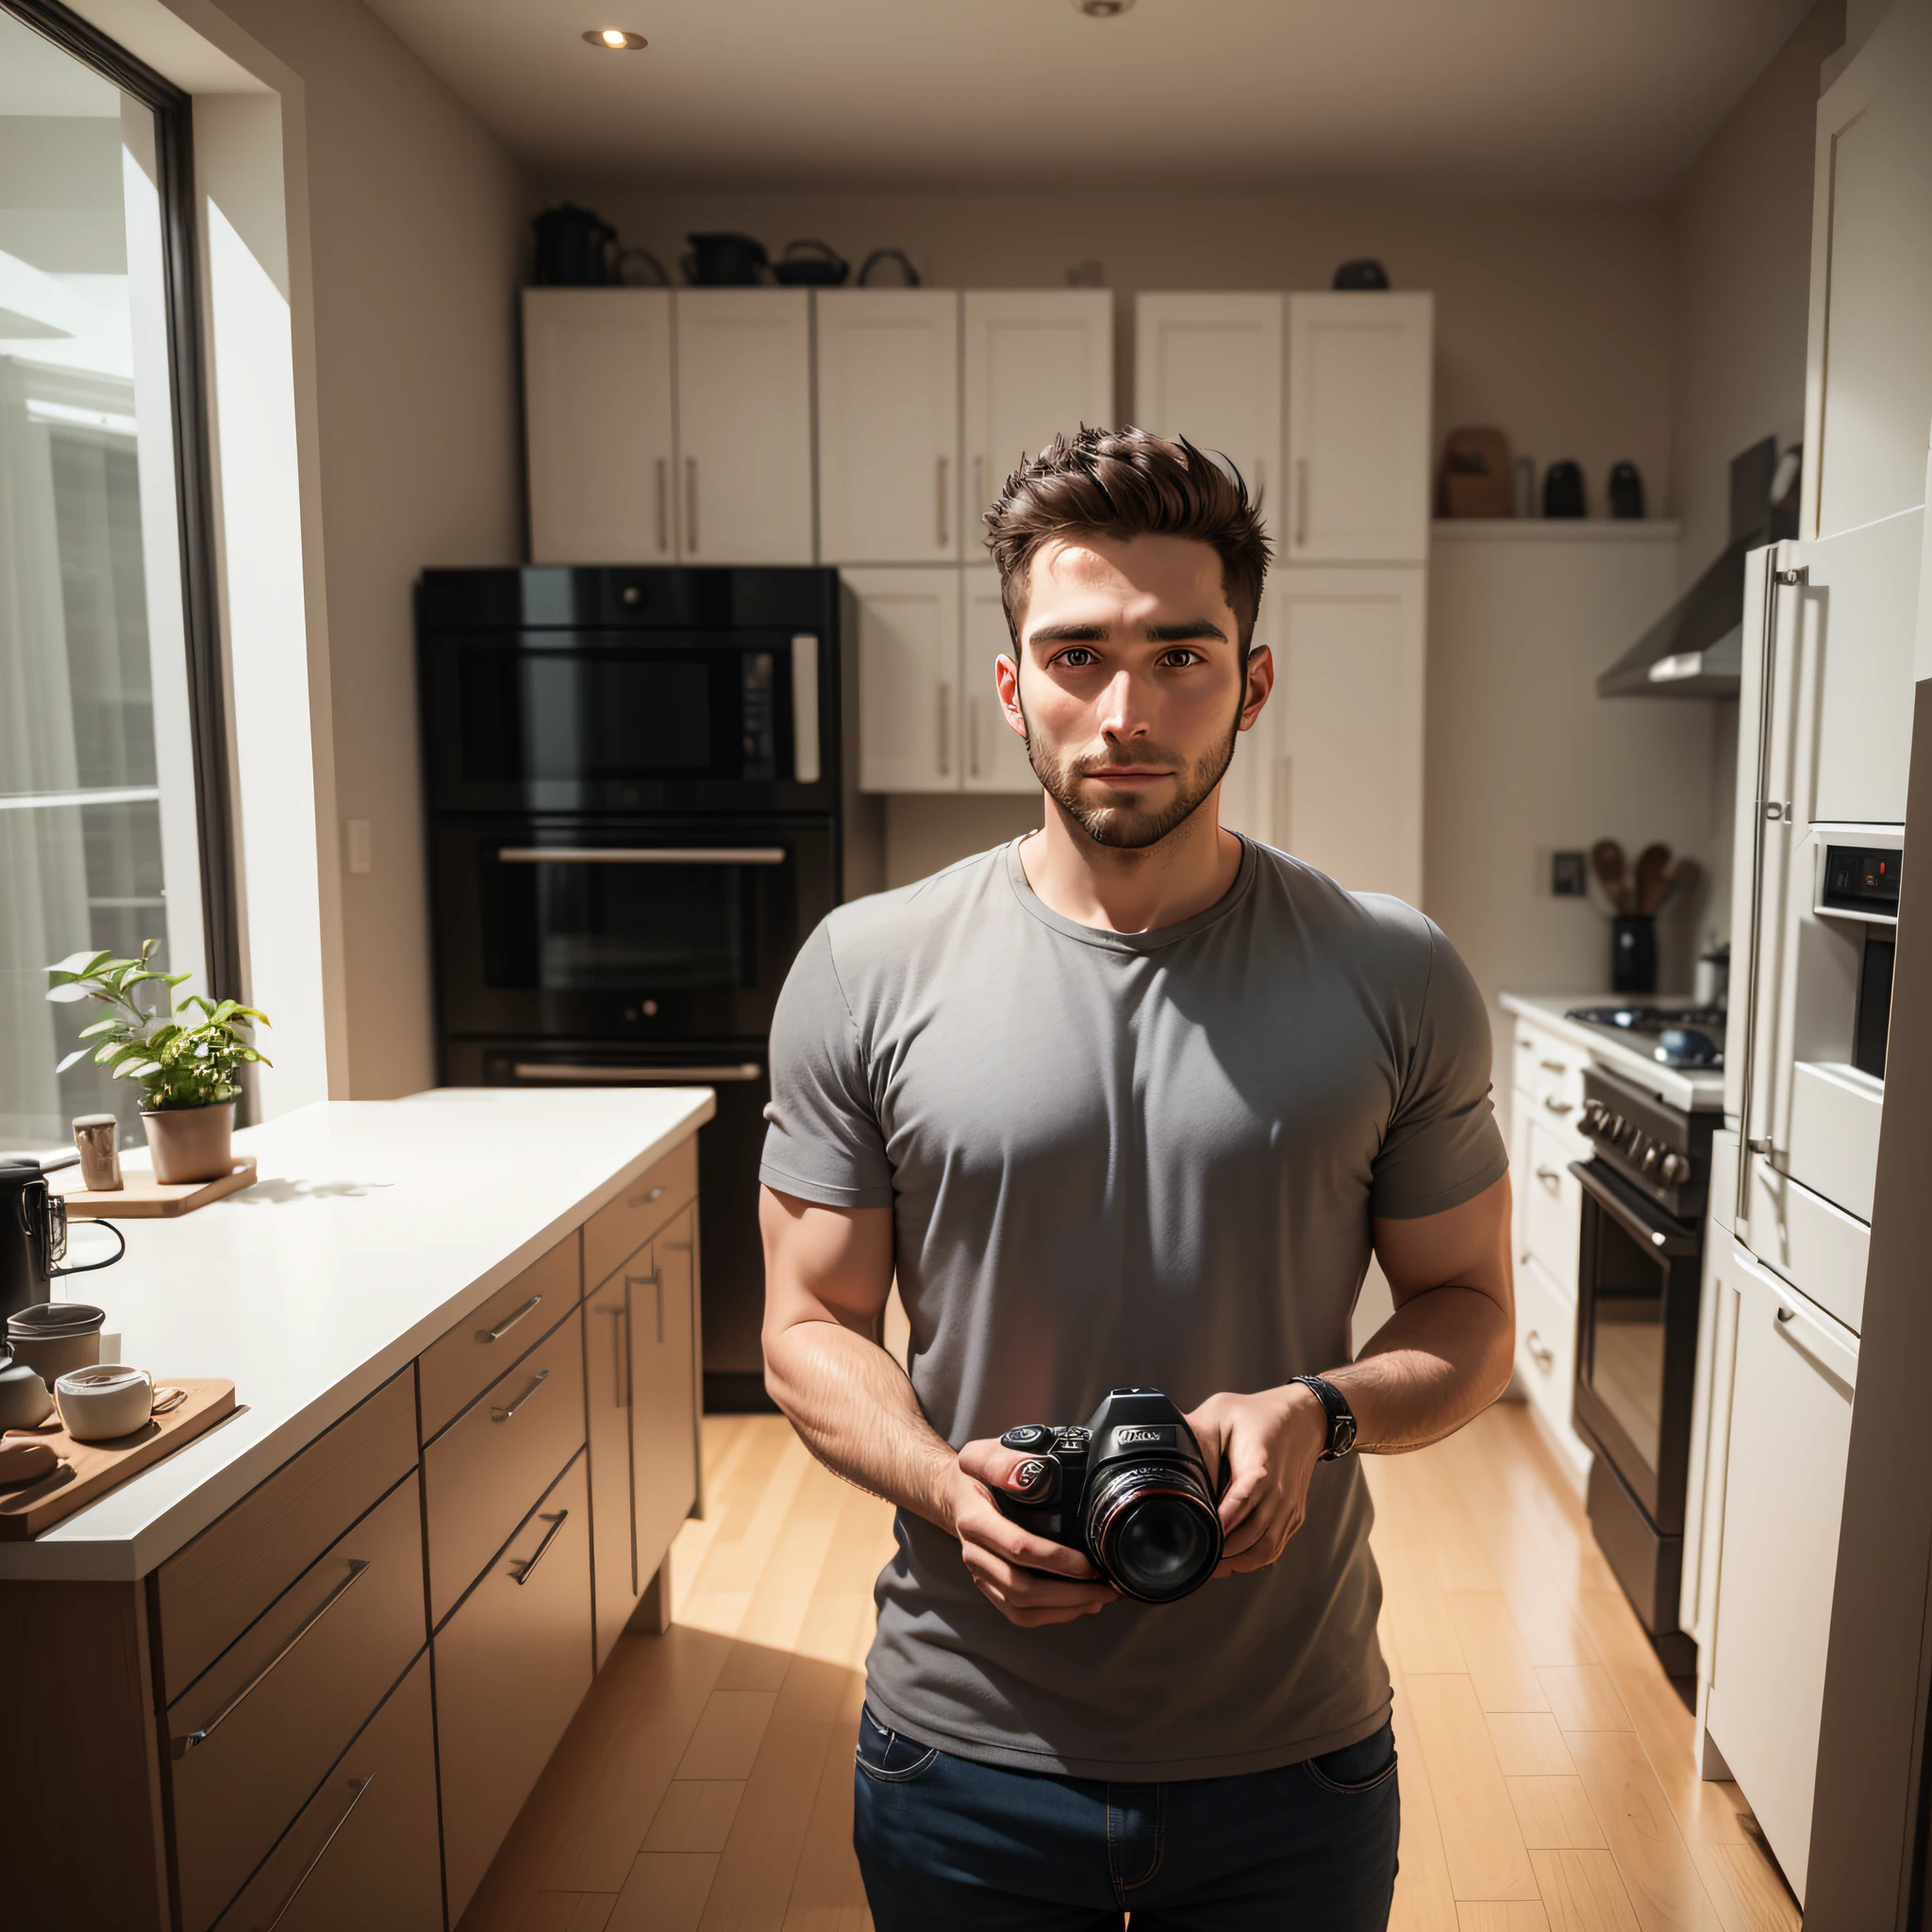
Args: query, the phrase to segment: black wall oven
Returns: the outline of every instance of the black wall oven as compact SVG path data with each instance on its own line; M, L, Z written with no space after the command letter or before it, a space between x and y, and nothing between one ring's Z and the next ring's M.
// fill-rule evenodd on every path
M762 1261L757 1224L757 1174L769 1086L767 1039L779 990L803 941L844 894L877 884L876 801L859 800L845 770L855 632L836 572L824 570L536 569L426 572L417 600L441 1068L450 1083L501 1085L707 1084L718 1091L718 1115L700 1131L700 1233L707 1406L762 1407Z
M1686 1675L1695 1669L1694 1645L1678 1628L1679 1596L1706 1207L1713 1115L1690 1113L1595 1066L1586 1073L1582 1130L1595 1145L1594 1157L1571 1167L1582 1187L1574 1399L1575 1426L1595 1450L1586 1500L1598 1542L1671 1671Z

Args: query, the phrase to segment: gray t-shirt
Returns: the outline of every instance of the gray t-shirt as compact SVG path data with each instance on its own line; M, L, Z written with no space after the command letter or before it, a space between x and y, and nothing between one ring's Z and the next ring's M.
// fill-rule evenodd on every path
M1182 924L1131 936L1085 927L1056 914L1028 887L1016 843L973 858L916 885L841 907L812 934L789 974L773 1028L764 1184L812 1203L893 1209L898 1283L911 1328L909 1374L929 1424L955 1447L1024 1422L1080 1423L1111 1386L1157 1385L1187 1410L1219 1391L1256 1391L1349 1359L1349 1318L1372 1253L1372 1216L1422 1217L1466 1202L1502 1176L1507 1161L1489 1099L1491 1047L1486 1009L1467 969L1434 924L1397 899L1354 893L1282 853L1246 841L1235 885L1218 904ZM1357 1463L1318 1464L1304 1525L1276 1564L1158 1607L1124 1600L1073 1624L1021 1629L978 1593L951 1538L902 1509L896 1556L880 1575L867 1693L884 1722L962 1756L1027 1770L1145 1782L1219 1775L1292 1763L1373 1735L1388 1714L1391 1690L1374 1634L1381 1590L1367 1541L1373 1510Z

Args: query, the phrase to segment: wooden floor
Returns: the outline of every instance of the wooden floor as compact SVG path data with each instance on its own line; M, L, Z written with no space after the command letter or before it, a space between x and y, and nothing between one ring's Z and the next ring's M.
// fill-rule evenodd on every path
M1692 1722L1590 1539L1579 1504L1522 1407L1504 1405L1447 1443L1406 1458L1364 1458L1379 1517L1373 1539L1388 1591L1381 1636L1393 1676L1404 1810L1394 1926L1408 1932L1781 1932L1800 1920L1734 1786L1701 1782L1692 1760ZM890 1511L818 1469L777 1419L709 1418L705 1424L710 1515L685 1526L673 1557L677 1622L663 1639L626 1635L602 1674L463 1921L464 1932L853 1932L871 1926L850 1846L852 1759L875 1573L891 1550Z

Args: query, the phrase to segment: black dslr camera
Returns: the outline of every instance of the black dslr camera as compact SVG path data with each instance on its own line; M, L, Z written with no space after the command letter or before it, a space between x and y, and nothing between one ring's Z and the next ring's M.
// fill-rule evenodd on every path
M1124 1594L1146 1603L1169 1603L1192 1592L1209 1578L1221 1557L1224 1541L1212 1481L1194 1435L1174 1405L1158 1389L1135 1388L1110 1391L1084 1426L1028 1424L1010 1428L999 1439L1005 1447L1032 1453L1016 1473L1024 1492L993 1491L1001 1513L1036 1535L1085 1553L1102 1575Z

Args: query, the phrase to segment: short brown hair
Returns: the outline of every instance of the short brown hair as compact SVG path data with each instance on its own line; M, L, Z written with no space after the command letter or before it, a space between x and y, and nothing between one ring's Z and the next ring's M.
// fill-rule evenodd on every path
M986 518L988 543L1000 574L1004 608L1015 644L1032 558L1047 541L1089 533L1128 539L1143 535L1172 535L1200 541L1213 548L1221 559L1223 591L1237 621L1242 660L1250 650L1263 582L1273 554L1259 519L1259 505L1232 463L1218 461L1185 439L1169 440L1131 426L1108 431L1083 425L1075 436L1057 435L1049 448L1025 461L1008 476Z

